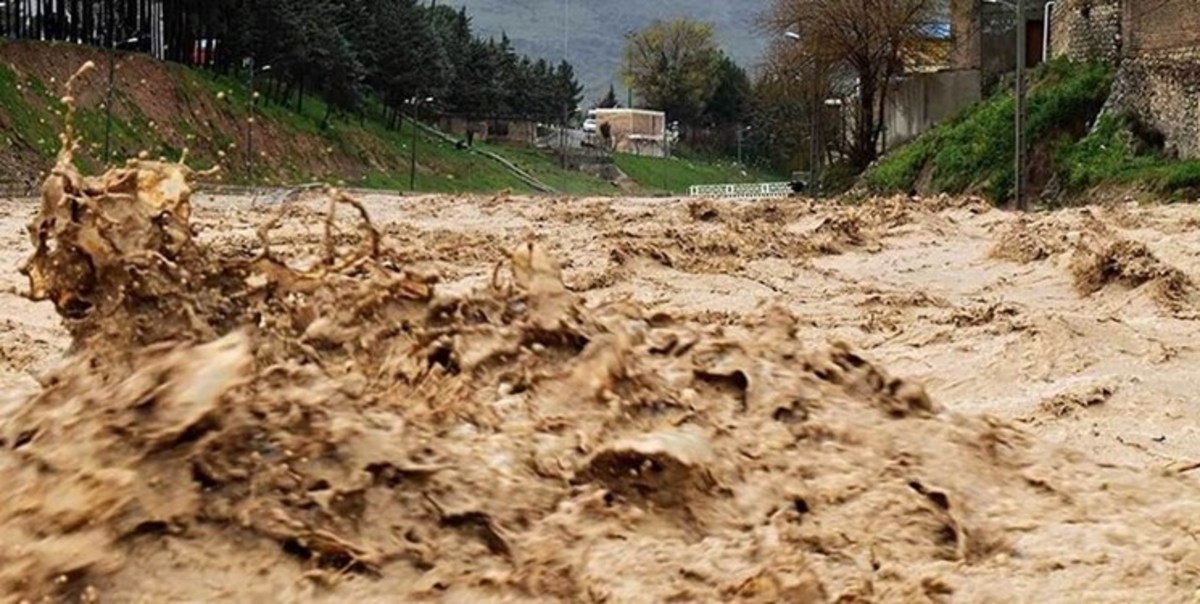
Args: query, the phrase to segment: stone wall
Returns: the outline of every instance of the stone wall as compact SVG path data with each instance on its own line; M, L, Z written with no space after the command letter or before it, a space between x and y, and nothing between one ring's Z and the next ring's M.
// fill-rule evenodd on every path
M1065 56L1076 61L1098 60L1116 64L1120 58L1122 47L1122 5L1120 0L1059 0L1054 9L1050 36L1051 55L1055 57Z
M1120 106L1131 110L1147 124L1164 135L1168 151L1183 157L1200 157L1200 3L1195 0L1133 0L1126 3L1124 12L1125 52L1119 75L1116 94Z
M1120 67L1109 109L1130 111L1146 125L1163 134L1167 152L1184 157L1200 157L1200 0L1060 0L1055 11L1051 33L1052 55L1077 60L1102 60Z
M1200 3L1195 0L1126 0L1124 20L1129 54L1134 56L1169 54L1179 50L1194 49L1200 46Z

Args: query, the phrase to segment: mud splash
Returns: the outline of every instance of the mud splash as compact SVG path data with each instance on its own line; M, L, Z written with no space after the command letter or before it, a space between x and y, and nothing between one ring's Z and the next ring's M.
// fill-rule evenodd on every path
M1082 295L1091 295L1112 284L1129 288L1148 287L1154 300L1164 308L1177 314L1194 311L1196 290L1194 282L1183 271L1160 260L1143 243L1117 238L1092 242L1085 242L1077 248L1070 265L1076 288Z
M989 254L991 258L1026 264L1051 258L1066 251L1069 246L1066 235L1066 229L1062 224L1046 218L1036 220L1023 217L1004 230Z
M200 244L189 217L190 170L178 164L136 163L91 180L71 166L69 132L64 154L45 188L27 272L33 297L53 301L76 340L72 356L44 378L43 391L0 420L0 472L9 487L0 498L0 600L245 600L253 593L322 601L734 601L771 602L937 601L1035 598L1041 601L1175 599L1200 585L1193 535L1200 529L1200 489L1180 478L1101 466L1036 441L1002 420L958 416L940 408L920 386L889 374L844 343L815 349L801 345L799 317L769 306L735 329L648 311L628 301L589 307L564 287L559 264L539 244L520 245L499 260L489 284L462 296L441 294L435 276L412 273L354 200L331 190L320 237L286 253L271 235L294 215L288 204L258 228L255 247ZM156 583L150 570L178 556L192 563L176 582ZM906 220L890 205L870 220ZM1129 561L1117 574L1100 560ZM222 561L197 555L206 551L230 552ZM346 206L354 211L350 223L335 214Z

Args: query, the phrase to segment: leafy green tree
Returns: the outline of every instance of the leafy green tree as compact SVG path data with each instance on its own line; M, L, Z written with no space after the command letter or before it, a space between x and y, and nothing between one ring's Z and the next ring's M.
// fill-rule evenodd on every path
M624 54L623 73L628 85L632 86L649 107L665 111L670 119L694 124L702 115L717 86L717 77L722 55L716 43L713 26L688 19L678 19L670 21L657 21L645 29L629 35Z

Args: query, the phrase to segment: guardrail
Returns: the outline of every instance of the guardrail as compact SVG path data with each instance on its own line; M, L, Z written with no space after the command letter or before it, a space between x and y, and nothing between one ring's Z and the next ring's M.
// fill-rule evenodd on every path
M779 182L775 183L749 183L706 185L698 185L690 187L690 197L698 197L732 199L758 199L781 198L787 197L793 192L792 185L786 182Z

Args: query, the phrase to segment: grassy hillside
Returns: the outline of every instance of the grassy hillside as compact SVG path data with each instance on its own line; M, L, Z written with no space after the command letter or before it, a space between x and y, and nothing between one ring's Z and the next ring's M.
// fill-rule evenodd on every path
M141 153L177 160L187 148L192 166L222 165L221 179L228 183L283 184L326 182L393 190L409 190L411 125L389 130L376 118L324 120L327 106L316 97L306 97L301 106L260 103L253 131L253 167L248 166L247 137L250 114L248 85L243 79L157 62L143 55L119 54L112 138L112 162L117 163ZM80 79L76 91L79 108L76 126L84 142L76 161L88 171L100 171L104 162L106 55L95 49L63 44L0 42L0 182L35 182L53 160L62 124L62 82L89 59L99 66ZM754 179L760 175L743 175L735 165L692 158L660 161L621 157L617 162L635 182L620 189L606 181L560 167L553 153L524 147L483 144L479 148L497 153L559 192L576 195L685 191L689 185ZM416 190L428 192L532 192L531 188L494 160L418 131Z
M1099 115L1110 93L1114 75L1109 67L1101 64L1054 61L1035 72L1028 100L1028 135L1030 143L1030 184L1033 194L1047 193L1050 202L1068 202L1101 188L1116 186L1144 190L1158 196L1173 196L1200 185L1200 164L1167 159L1151 133L1143 132L1127 115ZM1015 179L1013 129L1015 102L1011 92L1003 92L981 102L953 120L887 155L862 180L872 192L977 193L1001 203L1011 198Z
M779 182L786 178L739 165L735 162L707 159L678 153L676 157L664 159L626 155L616 155L616 162L621 171L650 192L658 194L686 194L692 185L756 182Z
M253 134L253 179L248 168L247 138L250 113L248 84L241 79L157 62L143 55L121 54L118 60L112 143L114 163L143 152L152 157L178 158L186 147L194 166L223 165L221 179L233 183L281 184L321 181L400 190L409 189L410 125L391 131L376 119L334 120L323 127L326 106L318 98L307 97L301 107L261 103ZM0 181L29 182L50 164L58 146L57 136L62 124L62 82L87 60L99 66L80 80L76 93L80 109L76 123L84 143L77 161L87 170L99 170L103 161L107 67L103 52L74 45L0 42ZM505 189L529 193L531 189L494 161L421 132L417 138L417 190L433 192L492 192ZM611 185L577 172L562 171L549 155L530 151L520 158L526 169L569 192L611 190Z

